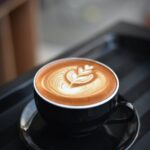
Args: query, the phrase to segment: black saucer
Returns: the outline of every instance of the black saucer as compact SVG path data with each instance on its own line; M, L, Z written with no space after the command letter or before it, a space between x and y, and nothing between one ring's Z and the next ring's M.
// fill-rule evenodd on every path
M131 109L122 107L118 108L110 117L103 126L101 126L91 134L82 137L78 137L56 136L55 132L52 128L47 126L38 113L33 99L31 102L27 104L27 105L23 111L20 122L21 136L29 149L38 150L84 150L82 149L89 150L125 150L129 149L134 143L138 136L140 127L140 123L138 115L135 109ZM123 118L127 118L123 120L118 118Z

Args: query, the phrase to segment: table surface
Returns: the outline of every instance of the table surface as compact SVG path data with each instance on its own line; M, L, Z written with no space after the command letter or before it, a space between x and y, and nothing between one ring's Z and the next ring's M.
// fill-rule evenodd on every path
M111 28L104 32L96 35L85 42L78 45L74 47L57 57L52 60L67 57L83 57L95 59L104 63L111 67L117 74L120 80L120 94L125 97L128 101L132 102L137 109L141 120L141 129L140 134L138 139L134 145L130 150L142 150L140 149L149 150L150 148L150 141L149 143L150 135L150 100L149 102L150 94L150 61L148 53L150 48L150 30L143 27L141 27L122 22L115 25ZM0 149L3 150L21 150L27 149L24 144L21 140L19 134L19 126L20 116L23 109L27 103L33 99L33 84L32 86L33 77L38 68L39 68L44 64L42 64L24 75L9 83L5 85L0 88Z

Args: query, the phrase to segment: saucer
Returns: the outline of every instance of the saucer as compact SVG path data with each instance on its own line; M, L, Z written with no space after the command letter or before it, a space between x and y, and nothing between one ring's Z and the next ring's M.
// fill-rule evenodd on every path
M27 104L22 113L20 123L20 129L21 137L25 143L28 148L34 150L84 150L82 149L89 150L127 150L133 145L137 138L139 133L140 127L140 122L139 117L136 110L132 108L132 109L127 108L129 107L118 107L111 115L106 121L103 126L100 126L90 134L86 136L76 137L59 136L55 134L56 131L49 126L49 128L47 125L43 119L42 119L37 110L35 104L33 99L32 101Z

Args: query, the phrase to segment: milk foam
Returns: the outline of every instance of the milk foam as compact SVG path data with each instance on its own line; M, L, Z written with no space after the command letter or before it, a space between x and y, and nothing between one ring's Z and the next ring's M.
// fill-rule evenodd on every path
M39 93L46 99L52 102L65 105L74 106L92 105L93 104L98 103L105 100L113 95L116 91L118 83L117 77L114 74L109 68L102 64L91 60L81 59L66 59L62 60L56 61L53 63L51 63L45 66L41 69L38 72L35 78L35 85L38 92Z
M50 75L48 71L43 77L42 82L42 87L48 92L50 92L59 96L72 97L76 98L83 97L83 98L89 96L102 92L104 91L107 86L107 81L104 74L101 72L97 70L96 71L92 65L92 70L89 69L85 70L86 66L89 66L87 65L86 65L82 67L74 66L70 66L63 68L60 69L56 71L51 74Z

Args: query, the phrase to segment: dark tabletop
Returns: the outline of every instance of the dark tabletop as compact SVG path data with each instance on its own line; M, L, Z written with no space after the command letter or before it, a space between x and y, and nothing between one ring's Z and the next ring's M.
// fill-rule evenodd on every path
M139 137L134 145L130 150L142 150L140 149L149 150L150 148L150 57L149 53L150 47L150 30L139 26L121 22L121 23L116 24L107 30L102 33L99 33L93 37L86 41L68 50L56 58L53 59L68 57L82 57L91 58L102 62L106 64L112 68L117 74L119 78L120 82L120 94L124 97L129 101L132 102L137 109L141 120L141 129ZM38 68L42 66L42 64L24 75L9 83L5 85L0 88L0 150L22 150L26 149L24 143L20 140L19 131L19 126L20 116L23 109L27 103L33 99L33 87L32 83L33 77Z

